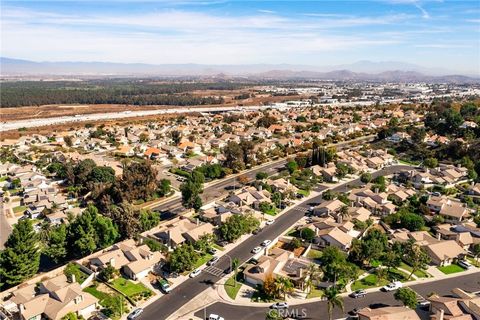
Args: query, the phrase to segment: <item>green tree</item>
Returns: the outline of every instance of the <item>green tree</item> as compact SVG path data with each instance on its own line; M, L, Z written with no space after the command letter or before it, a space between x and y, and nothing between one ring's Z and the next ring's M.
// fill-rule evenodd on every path
M188 271L192 270L196 262L199 258L199 254L195 251L193 246L189 244L185 244L176 247L173 252L169 256L168 260L169 266L171 271L177 272L181 272Z
M141 231L146 231L151 229L155 227L159 224L160 220L160 216L157 212L149 210L141 209L139 215L139 219L140 227Z
M282 297L284 301L285 299L286 301L286 295L292 293L294 290L294 285L292 281L288 277L278 276L280 277L276 277L274 281L277 294L277 297Z
M325 289L325 297L327 300L327 306L329 318L331 320L333 319L333 311L335 307L336 307L340 308L343 312L344 308L344 304L343 299L339 294L338 290L334 287L330 287L330 288Z
M0 270L1 288L7 288L16 285L31 277L37 273L40 261L40 254L37 237L30 220L26 219L18 222L13 229L5 244L5 248L0 254Z
M169 194L171 191L171 181L167 179L164 179L160 180L158 191L159 192L161 196L165 196Z
M250 232L258 228L260 222L253 215L249 214L244 215L236 214L227 218L227 220L219 227L219 232L222 238L227 241L232 242L236 240L241 236Z
M268 173L261 171L263 172L258 172L256 175L256 180L263 180L268 178Z
M417 270L425 269L430 261L430 259L427 253L424 249L417 245L415 243L413 240L406 242L404 248L404 260L412 267L412 271L408 277L409 280L412 276Z
M315 235L315 233L312 229L308 228L302 228L300 232L300 237L305 240L309 242L310 242L314 239Z
M417 231L422 230L422 229L425 225L425 220L421 216L414 213L408 212L407 212L400 215L400 222L402 226L406 228L410 231Z
M407 287L403 288L399 288L394 294L394 298L397 300L401 301L405 306L410 308L414 310L416 308L417 304L417 296L415 292L411 289Z
M290 160L292 161L290 161L286 164L286 168L287 168L290 174L291 174L298 170L298 165L296 161Z
M426 167L431 168L436 168L438 165L438 160L435 158L427 158L426 160L425 158L424 164Z
M480 243L477 243L472 245L471 250L473 254L475 259L476 265L477 266L479 265L480 249Z
M362 173L360 178L363 183L368 183L372 180L372 176L371 173L365 172L363 173Z
M45 240L43 252L46 256L53 260L56 264L64 260L67 255L67 249L66 245L67 237L67 227L64 223L50 229L48 233L48 238Z
M234 285L236 288L237 284L237 280L238 268L240 264L240 260L237 258L235 258L232 260L232 264L231 269L235 270L234 271Z

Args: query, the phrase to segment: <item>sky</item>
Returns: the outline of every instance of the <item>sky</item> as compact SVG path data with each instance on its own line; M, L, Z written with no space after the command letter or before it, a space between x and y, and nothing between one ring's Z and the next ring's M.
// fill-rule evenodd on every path
M305 1L213 1L208 0L150 1L17 1L1 0L1 35L0 56L37 61L91 61L164 64L286 64L327 66L353 63L361 60L380 61L400 61L430 68L444 68L461 73L480 74L480 1L435 0Z

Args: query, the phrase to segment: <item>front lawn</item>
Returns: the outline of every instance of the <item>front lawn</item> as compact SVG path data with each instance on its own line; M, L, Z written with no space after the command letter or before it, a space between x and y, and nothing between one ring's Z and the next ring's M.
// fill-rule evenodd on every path
M307 255L308 258L313 260L320 259L322 255L322 251L314 249L310 249Z
M21 213L22 213L27 210L27 207L25 206L16 206L18 207L14 207L13 210L14 214Z
M314 288L308 293L307 298L308 299L313 298L317 298L325 296L324 295L324 291L321 289Z
M240 271L237 275L237 282L235 286L234 276L230 277L225 283L224 287L226 292L230 298L234 300L236 297L242 285L243 275Z
M203 265L211 259L212 259L213 255L206 253L206 254L200 257L197 261L194 266L194 269L196 269L201 266Z
M299 194L301 194L306 197L309 196L310 192L311 191L300 189L296 192Z
M356 281L351 285L351 289L354 291L361 289L364 289L376 287L383 286L389 283L389 281L385 279L378 281L377 276L374 274L370 274L364 278L361 279Z
M125 295L131 298L141 295L147 297L145 296L151 295L151 291L144 286L143 284L139 283L135 283L129 280L122 278L117 278L111 282L111 285L116 289L121 292Z
M437 267L439 270L445 274L451 274L461 272L466 270L462 268L462 267L456 264L450 264L452 265Z
M418 270L413 273L418 278L428 278L430 275L426 272L423 270ZM400 268L401 268L408 271L410 274L412 270L412 267L407 264L403 262L400 264Z
M214 244L213 242L212 247L220 251L224 251L226 249L220 246L215 243Z

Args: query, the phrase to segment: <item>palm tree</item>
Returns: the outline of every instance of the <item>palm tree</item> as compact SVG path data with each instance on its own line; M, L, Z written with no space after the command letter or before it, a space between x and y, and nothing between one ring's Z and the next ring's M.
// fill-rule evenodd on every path
M349 210L348 206L344 205L346 206L342 206L339 212L339 217L343 218L342 219L342 220L350 216Z
M327 306L329 315L329 319L332 320L333 316L333 311L335 307L338 307L342 309L343 312L344 308L344 304L343 299L342 297L338 295L338 290L333 287L332 287L325 289L325 296L327 300Z
M276 278L275 279L275 286L277 295L283 295L283 298L285 301L287 293L292 293L294 290L294 286L292 282L289 278L285 277L278 277Z
M315 281L319 280L322 276L322 272L318 266L317 264L311 263L310 263L305 271L304 276L304 280L308 290L309 291L313 290L315 286Z
M232 261L232 268L234 271L234 280L235 288L237 285L237 277L238 267L240 263L239 259L238 258L234 258Z
M480 249L480 243L477 243L473 245L471 249L475 259L475 265L477 266L479 265Z

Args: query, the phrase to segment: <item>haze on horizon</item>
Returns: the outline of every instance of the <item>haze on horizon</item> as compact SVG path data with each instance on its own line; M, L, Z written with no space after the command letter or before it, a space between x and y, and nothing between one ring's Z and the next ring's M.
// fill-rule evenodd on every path
M223 65L258 64L284 64L322 66L354 63L360 60L381 61L400 61L433 69L451 70L457 73L480 75L480 1L461 1L381 0L375 1L281 1L277 2L257 1L156 1L137 2L117 1L50 2L44 1L1 1L1 56L36 61L88 61L159 64L182 64L189 63Z

